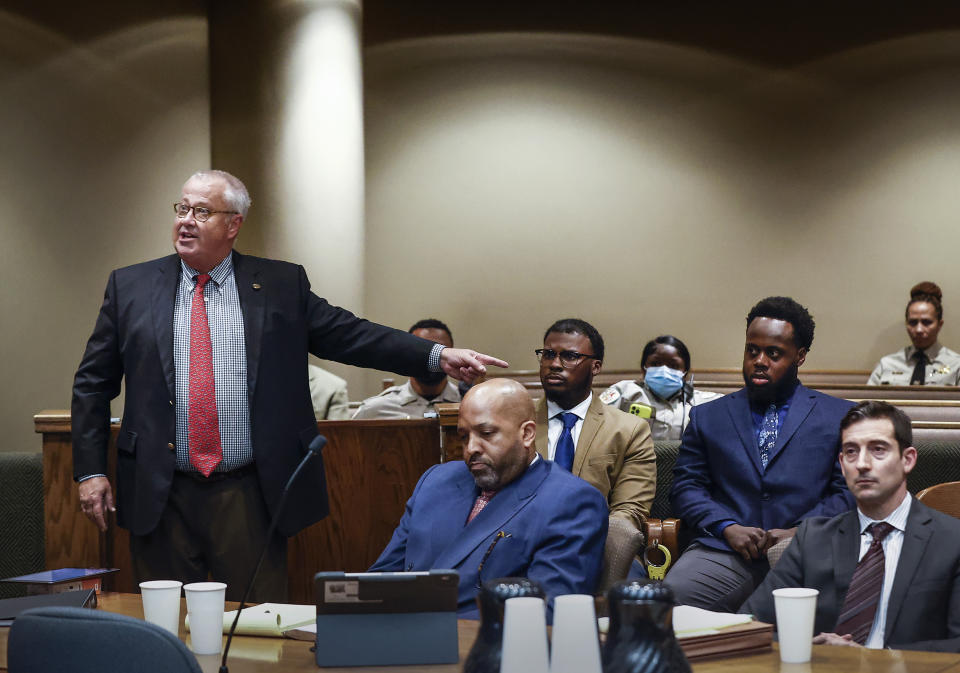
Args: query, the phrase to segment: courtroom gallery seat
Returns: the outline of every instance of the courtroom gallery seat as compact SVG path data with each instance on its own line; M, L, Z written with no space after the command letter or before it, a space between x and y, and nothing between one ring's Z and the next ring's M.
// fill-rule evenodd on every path
M44 506L42 464L42 454L38 452L0 452L0 529L3 543L0 552L0 579L36 572L44 569ZM25 589L19 584L0 584L0 599L24 595Z
M643 546L644 536L630 522L620 517L609 517L609 525L607 538L605 544L600 580L595 593L603 594L617 582L626 579L632 563Z
M135 671L139 673L203 673L196 658L176 636L159 627L139 619L92 609L63 607L46 607L29 610L18 616L9 631L7 665L12 673L100 673L111 671Z
M918 493L916 497L927 506L947 514L956 518L960 518L960 481L951 482L938 484L925 489Z

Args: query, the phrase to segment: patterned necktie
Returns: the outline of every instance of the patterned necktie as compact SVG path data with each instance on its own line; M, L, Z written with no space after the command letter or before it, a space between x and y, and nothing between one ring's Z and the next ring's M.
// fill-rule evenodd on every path
M568 471L572 471L575 449L572 434L572 430L579 418L576 414L569 412L563 412L560 417L564 426L556 446L554 462Z
M839 635L851 634L854 641L862 645L866 642L872 627L883 584L885 565L885 557L882 545L883 539L895 528L887 522L876 522L867 527L872 536L872 541L867 551L856 567L839 616L835 631Z
M496 493L494 490L482 490L480 494L475 501L471 510L468 516L467 523L468 524L483 510Z
M210 333L204 297L204 287L210 279L209 274L198 274L191 309L189 399L189 453L190 463L207 478L222 459L222 450L218 419Z
M925 372L928 361L927 356L923 350L919 350L914 354L914 358L917 361L910 381L910 385L925 385Z
M765 413L758 438L758 442L760 454L760 459L764 470L768 463L770 455L773 451L776 443L778 432L778 412L775 404L770 404Z

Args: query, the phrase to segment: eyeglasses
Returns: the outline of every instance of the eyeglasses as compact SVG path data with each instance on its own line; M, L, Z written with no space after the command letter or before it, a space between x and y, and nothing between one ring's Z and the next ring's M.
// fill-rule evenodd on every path
M558 352L552 349L535 349L535 353L539 361L543 362L544 360L551 361L558 357L563 367L568 368L572 368L578 365L584 358L600 359L595 356L585 354L575 351L569 350Z
M198 222L204 222L208 220L211 215L219 213L238 214L238 211L214 210L197 206L190 206L180 203L173 203L174 211L179 219L184 219L193 211L194 219Z

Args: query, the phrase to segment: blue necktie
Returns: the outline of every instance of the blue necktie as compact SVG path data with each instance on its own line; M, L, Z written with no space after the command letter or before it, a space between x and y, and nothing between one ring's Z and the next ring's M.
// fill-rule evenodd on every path
M575 413L565 412L559 415L563 424L563 429L556 446L554 462L571 472L573 463L575 449L572 434L572 430L579 418Z
M763 468L765 469L768 463L770 455L774 451L778 433L778 413L775 405L771 404L766 411L762 424L758 439L760 453L760 457Z

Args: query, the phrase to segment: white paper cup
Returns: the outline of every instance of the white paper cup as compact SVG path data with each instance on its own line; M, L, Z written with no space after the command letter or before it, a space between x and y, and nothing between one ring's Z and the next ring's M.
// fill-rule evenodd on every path
M550 673L601 673L601 661L593 596L572 594L555 597L550 666Z
M517 597L507 599L505 606L504 630L500 673L548 673L548 657L544 601L540 598L532 597Z
M181 592L182 582L174 580L156 580L139 583L145 621L159 626L177 636L179 628L181 603Z
M191 647L195 654L216 654L221 652L226 584L218 582L200 582L188 584L183 587L186 597L190 623Z
M773 590L781 661L785 663L802 663L810 661L818 590L807 588L783 588Z

